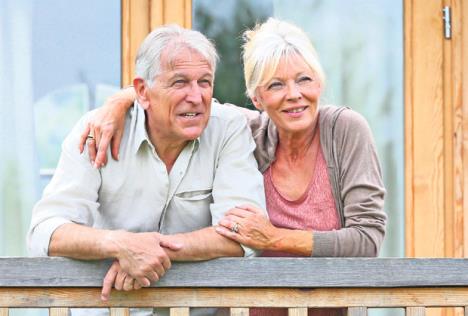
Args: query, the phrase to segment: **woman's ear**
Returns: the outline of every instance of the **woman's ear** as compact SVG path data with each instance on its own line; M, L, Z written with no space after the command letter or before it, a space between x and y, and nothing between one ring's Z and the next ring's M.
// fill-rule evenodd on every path
M150 106L149 95L148 97L149 92L149 89L145 81L141 78L136 77L133 81L133 85L136 92L136 97L138 101L138 102L142 107L142 108L146 110Z
M252 96L254 97L251 97L252 102L256 109L260 110L258 111L262 111L264 110L263 107L259 101L257 96Z

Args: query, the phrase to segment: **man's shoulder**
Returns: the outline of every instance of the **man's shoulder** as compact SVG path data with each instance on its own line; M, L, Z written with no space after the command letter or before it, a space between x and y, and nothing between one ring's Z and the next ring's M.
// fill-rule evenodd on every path
M215 120L228 121L239 119L242 119L244 116L241 110L236 106L232 104L227 103L223 104L218 102L217 100L213 100L211 107L211 109L210 120L215 119Z

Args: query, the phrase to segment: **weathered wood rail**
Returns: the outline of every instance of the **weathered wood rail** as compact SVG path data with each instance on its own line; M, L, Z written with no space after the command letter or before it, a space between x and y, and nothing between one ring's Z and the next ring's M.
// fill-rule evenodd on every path
M367 307L405 307L407 315L424 316L426 307L463 307L468 316L468 259L396 259L338 258L262 258L249 259L228 258L196 263L175 263L170 271L156 284L152 287L130 292L113 292L108 302L100 301L100 289L102 280L111 261L93 262L76 261L63 258L10 258L0 258L0 316L7 316L10 308L50 308L50 316L68 315L69 308L78 307L110 308L111 316L128 315L130 307L169 307L171 316L189 315L189 307L231 307L231 315L248 315L249 307L289 307L289 315L307 315L307 307L348 307L348 315L357 316L367 315Z

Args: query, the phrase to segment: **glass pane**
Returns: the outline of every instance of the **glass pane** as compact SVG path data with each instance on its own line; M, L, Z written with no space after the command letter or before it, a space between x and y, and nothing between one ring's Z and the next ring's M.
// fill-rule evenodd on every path
M57 163L62 141L79 118L96 104L101 104L104 97L120 87L120 1L108 0L97 1L89 0L70 1L50 0L33 1L27 0L0 0L0 116L0 231L0 256L26 255L24 238L30 219L31 209L40 196Z
M391 256L404 256L404 176L403 153L404 144L403 131L403 10L401 1L385 0L354 0L350 1L332 0L298 0L293 2L285 0L258 0L254 1L234 0L217 1L213 0L193 0L194 11L193 18L195 28L214 40L221 56L220 66L216 76L215 95L220 101L250 106L244 95L245 89L240 58L241 35L244 29L266 20L270 16L289 21L301 27L309 34L318 52L327 77L326 89L322 97L322 103L344 105L350 106L365 116L370 124L375 137L383 170L387 193L385 209L389 217L386 239L380 255L384 257Z

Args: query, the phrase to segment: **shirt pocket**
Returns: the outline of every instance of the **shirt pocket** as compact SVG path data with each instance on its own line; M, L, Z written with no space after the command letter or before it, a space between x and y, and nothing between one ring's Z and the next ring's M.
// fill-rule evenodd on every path
M182 200L189 201L200 201L211 197L212 195L212 189L210 188L211 189L199 190L194 191L180 192L175 194L175 198Z
M212 190L211 188L207 189L179 192L174 195L165 216L162 232L170 234L186 232L189 232L207 227L212 226L212 218L210 208L210 204L213 204Z

